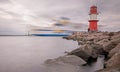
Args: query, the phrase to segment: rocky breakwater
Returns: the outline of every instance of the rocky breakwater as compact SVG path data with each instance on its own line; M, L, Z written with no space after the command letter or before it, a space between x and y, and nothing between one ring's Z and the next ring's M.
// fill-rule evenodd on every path
M91 61L96 61L96 59L97 59L99 55L104 55L105 57L105 68L101 70L95 72L120 72L120 61L119 63L120 59L120 32L97 32L89 33L85 32L83 33L76 33L72 35L67 37L62 37L65 39L70 40L74 40L78 42L78 46L79 44L80 46L78 49L74 50L73 51L68 53L68 55L75 55L81 58L88 63L91 63Z
M116 32L118 33L115 33L115 35L111 37L111 41L108 43L106 43L108 44L103 46L105 46L104 49L107 49L105 50L109 52L108 57L108 59L105 63L106 68L102 70L96 71L99 72L120 72L120 32ZM107 46L108 45L110 46Z

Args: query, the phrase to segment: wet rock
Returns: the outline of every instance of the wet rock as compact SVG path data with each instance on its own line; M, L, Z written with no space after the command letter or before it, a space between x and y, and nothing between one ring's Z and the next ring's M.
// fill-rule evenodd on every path
M116 47L109 52L109 57L112 57L114 54L119 52L120 50L120 42Z
M55 59L49 59L45 61L45 64L51 65L54 64L64 63L72 65L76 65L77 66L86 64L86 61L85 61L79 57L78 57L74 55L65 55L67 56L62 56Z
M79 70L79 66L87 63L82 59L74 55L65 55L67 56L62 56L55 59L49 59L45 61L45 65L47 70L49 71L47 72L78 72Z
M45 63L45 66L48 72L78 72L79 70L79 66L76 66L64 63L60 62L53 62L51 63L46 65Z
M63 61L61 62L66 63L74 65L83 65L87 63L82 59L81 58L74 55L65 55L67 56L63 56L56 59L58 61Z

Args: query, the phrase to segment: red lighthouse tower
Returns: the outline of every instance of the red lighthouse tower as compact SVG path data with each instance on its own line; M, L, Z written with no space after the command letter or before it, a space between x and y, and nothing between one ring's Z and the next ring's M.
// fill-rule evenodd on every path
M98 20L97 19L98 12L97 11L97 7L96 6L91 6L90 9L89 17L90 15L89 24L89 30L92 31L98 31L98 27L97 24Z

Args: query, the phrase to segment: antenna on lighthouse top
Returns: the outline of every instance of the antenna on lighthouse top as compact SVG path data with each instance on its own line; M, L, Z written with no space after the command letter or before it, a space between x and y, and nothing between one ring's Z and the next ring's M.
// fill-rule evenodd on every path
M98 6L98 0L95 0L95 6Z
M95 4L98 8L98 13L102 13L100 12L101 10L101 5L103 2L103 0L95 0Z

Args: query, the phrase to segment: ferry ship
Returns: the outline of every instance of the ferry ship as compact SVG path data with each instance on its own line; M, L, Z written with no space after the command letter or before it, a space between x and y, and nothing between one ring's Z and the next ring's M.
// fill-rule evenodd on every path
M77 28L73 28L68 26L55 26L51 27L32 27L30 31L30 34L28 35L37 36L68 36L73 34L73 33L78 31L78 29Z
M70 33L60 30L39 30L41 31L36 31L31 34L33 36L68 36L73 34L71 33Z

